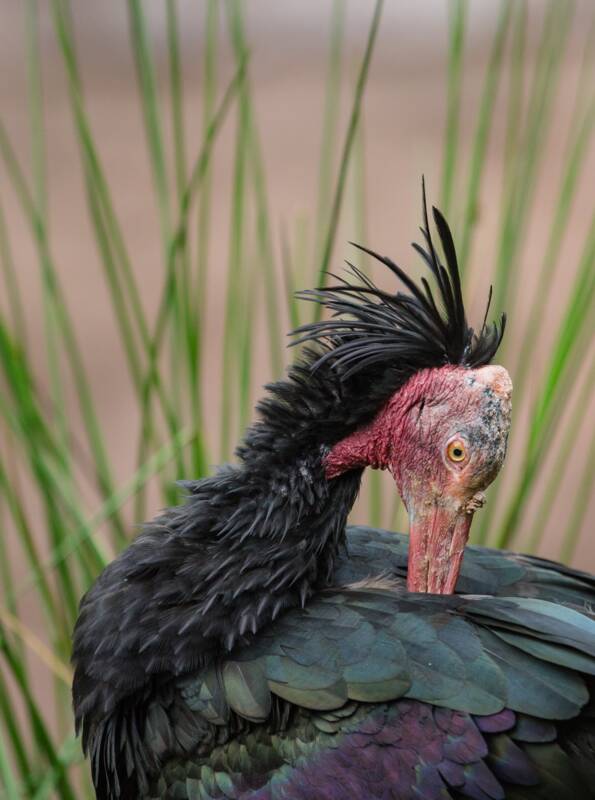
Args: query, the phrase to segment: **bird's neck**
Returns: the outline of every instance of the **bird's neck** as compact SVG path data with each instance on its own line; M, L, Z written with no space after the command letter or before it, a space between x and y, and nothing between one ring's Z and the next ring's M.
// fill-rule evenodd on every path
M201 634L204 638L220 640L227 651L276 618L282 611L305 604L312 593L328 584L332 579L336 557L344 542L346 521L357 495L362 473L357 470L330 481L324 475L325 448L318 448L283 465L255 460L250 464L228 469L214 478L197 484L184 511L187 521L195 528L197 539L202 539L203 514L215 509L217 517L209 526L207 550L201 545L200 595L198 599Z
M346 520L358 493L362 471L356 468L330 481L326 474L325 459L346 425L341 384L334 374L322 371L312 374L305 367L293 366L288 379L269 386L269 395L259 404L260 420L250 427L237 453L241 464L198 486L197 531L208 529L210 542L209 573L200 577L205 593L202 619L215 629L204 631L223 641L229 650L248 632L254 633L286 609L304 604L310 595L332 579L336 555L344 541ZM214 513L206 526L201 518L206 508ZM220 616L209 613L211 609L219 609ZM191 502L187 513L193 514Z

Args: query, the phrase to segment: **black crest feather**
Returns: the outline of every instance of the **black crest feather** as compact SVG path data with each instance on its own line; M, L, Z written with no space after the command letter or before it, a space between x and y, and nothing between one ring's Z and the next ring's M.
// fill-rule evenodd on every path
M423 276L419 286L392 260L358 244L353 245L383 263L399 280L407 290L391 294L379 288L355 266L348 262L348 270L354 282L332 275L339 281L337 285L299 292L300 298L320 303L332 312L332 318L303 325L295 331L300 336L294 344L313 342L323 345L324 351L312 364L314 371L326 363L337 369L343 380L371 371L377 373L384 369L396 370L405 379L420 369L449 364L476 367L489 364L498 349L505 329L506 318L503 313L499 324L486 325L491 298L491 287L482 326L478 333L468 325L462 296L461 283L455 247L449 226L441 212L433 206L433 217L446 262L444 267L434 244L429 225L425 189L422 183L424 225L421 229L425 245L412 244L432 273L436 286L435 291Z

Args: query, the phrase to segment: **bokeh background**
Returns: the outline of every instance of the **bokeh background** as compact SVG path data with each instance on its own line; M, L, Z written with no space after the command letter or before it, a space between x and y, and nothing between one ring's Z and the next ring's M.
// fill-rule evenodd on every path
M491 317L506 309L509 325L500 358L515 382L515 414L509 458L473 528L481 543L527 550L595 571L594 514L595 146L595 13L591 2L496 2L301 0L233 2L1 0L0 50L0 796L77 797L88 793L68 711L69 637L78 599L91 580L145 519L177 498L174 480L208 473L212 465L229 459L265 382L280 375L295 352L286 350L287 330L310 319L314 308L292 300L293 290L317 285L348 256L394 292L392 279L347 245L349 239L365 243L418 275L422 267L409 245L421 222L421 175L425 175L429 200L445 210L458 244L470 317L480 326L490 283L495 286ZM394 488L381 475L368 476L352 519L399 528L406 524Z

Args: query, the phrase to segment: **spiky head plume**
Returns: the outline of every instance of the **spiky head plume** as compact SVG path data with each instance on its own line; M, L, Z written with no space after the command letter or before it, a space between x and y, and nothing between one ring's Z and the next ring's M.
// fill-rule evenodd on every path
M441 213L433 207L433 215L447 266L442 264L431 236L424 188L423 195L423 234L425 246L413 245L433 274L435 289L424 276L418 284L390 259L361 246L356 247L382 262L396 277L405 289L392 294L379 288L355 266L349 263L349 279L337 278L339 284L298 293L300 298L315 302L332 312L332 318L305 324L293 332L297 337L293 344L307 344L301 356L289 369L288 378L266 386L269 392L257 405L261 420L248 429L244 440L236 452L242 461L251 461L263 455L267 464L273 456L282 462L310 446L331 445L374 417L386 401L420 370L452 364L471 368L487 365L496 353L504 331L505 315L498 324L486 325L491 295L491 290L482 326L477 334L467 323L455 248L449 227Z
M421 230L426 245L412 244L434 276L438 298L425 277L417 284L392 260L360 245L355 246L380 261L397 277L407 290L391 294L379 288L355 266L348 262L349 271L356 282L338 278L340 284L299 293L300 298L320 303L332 312L332 318L304 325L294 332L300 335L296 343L315 342L324 346L324 352L311 364L315 370L327 362L346 380L353 376L390 370L397 382L400 376L403 381L419 370L448 364L476 367L488 364L495 355L503 336L506 318L503 313L499 324L486 325L491 297L491 286L482 327L477 334L468 324L463 301L458 263L452 235L446 220L437 208L431 208L446 262L446 268L441 262L431 236L424 186L423 191L423 213L424 225Z

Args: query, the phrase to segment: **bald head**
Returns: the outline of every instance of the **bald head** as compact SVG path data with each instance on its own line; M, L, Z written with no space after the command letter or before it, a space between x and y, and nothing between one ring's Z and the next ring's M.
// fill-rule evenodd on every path
M350 469L368 466L390 470L409 514L411 535L408 582L409 590L448 593L453 592L474 512L483 504L483 491L496 477L504 460L510 423L512 383L504 367L489 365L475 369L450 366L419 371L392 397L369 424L335 445L327 457L326 465L327 477L332 478Z

